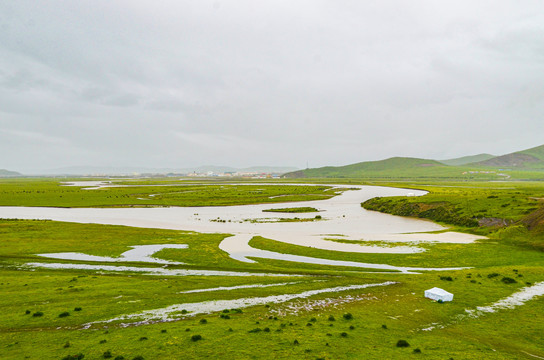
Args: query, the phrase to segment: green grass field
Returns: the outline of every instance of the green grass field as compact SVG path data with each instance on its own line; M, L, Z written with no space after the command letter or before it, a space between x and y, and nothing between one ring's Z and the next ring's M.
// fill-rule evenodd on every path
M488 235L489 239L470 244L425 244L426 252L406 255L344 253L302 247L257 237L250 244L264 250L333 259L427 267L471 266L466 270L409 274L368 272L360 268L331 267L274 260L256 259L257 263L244 263L232 259L217 246L229 234L212 234L106 225L0 219L0 307L3 311L0 326L0 359L71 359L82 355L87 359L305 359L530 359L544 357L543 330L544 298L535 298L524 305L469 319L464 310L492 304L526 287L544 281L544 253L534 246L541 237L538 220L533 217L541 208L544 186L539 183L506 183L460 183L438 184L404 183L403 187L425 189L432 192L424 197L383 198L378 200L380 211L391 212L400 204L440 204L462 218L499 218L509 220L507 228L455 225L453 229ZM319 198L332 195L326 187L250 185L231 186L224 184L175 186L161 187L172 182L155 180L150 187L109 189L93 191L61 186L54 180L11 180L0 181L0 204L5 205L50 206L118 206L137 205L137 198L161 192L162 198L153 201L153 205L236 204L263 202L266 197L284 195L282 200ZM38 257L38 253L77 252L102 256L119 256L133 245L166 244L188 244L188 249L164 249L156 255L163 259L183 262L187 265L168 265L167 269L196 269L269 273L301 276L173 276L67 269L59 270L24 267L29 263L69 263L65 261ZM123 321L103 322L119 316L173 305L287 294L340 286L382 283L393 280L393 285L319 294L303 299L245 307L241 312L226 309L208 314L180 316L173 321L161 321L123 326ZM442 304L423 298L423 291L436 285L455 294L454 301ZM279 286L241 288L232 290L184 293L189 290L255 285L256 284ZM122 263L129 266L164 267L154 264ZM196 192L176 195L177 190L190 188ZM398 340L406 340L410 347L396 347ZM431 331L422 331L433 324L444 326ZM451 218L442 218L441 222L446 225Z

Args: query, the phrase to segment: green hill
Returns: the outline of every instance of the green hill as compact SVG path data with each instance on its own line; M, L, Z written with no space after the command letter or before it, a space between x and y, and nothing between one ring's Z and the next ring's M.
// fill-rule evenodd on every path
M0 169L0 177L13 177L22 176L22 174L17 172L5 170L6 169Z
M527 170L533 170L544 171L544 145L517 152L495 157L484 161L477 162L470 164L471 166L486 167L511 168Z
M479 155L466 156L458 158L444 160L440 160L438 161L446 165L455 166L460 166L477 162L480 162L488 160L497 156L489 154L477 154Z
M388 178L392 178L407 177L411 178L418 177L430 177L455 176L461 172L458 168L451 167L434 160L421 159L417 158L395 157L384 160L363 162L349 165L335 167L331 166L311 169L301 170L285 174L284 177L291 178L305 178L310 177L314 178L323 177L346 178L363 178L367 177Z

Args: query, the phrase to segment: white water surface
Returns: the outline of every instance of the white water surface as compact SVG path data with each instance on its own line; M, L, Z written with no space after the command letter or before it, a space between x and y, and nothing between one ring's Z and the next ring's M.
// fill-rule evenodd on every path
M397 283L389 281L384 283L357 285L343 286L305 291L301 293L293 294L274 295L263 297L244 298L231 300L225 300L207 301L195 303L176 304L163 308L143 311L136 313L123 315L107 320L90 323L85 326L98 323L108 323L118 321L136 320L141 322L160 321L158 320L166 321L200 314L216 312L226 309L233 309L265 304L270 303L281 303L296 299L301 299L324 293L336 293L351 290L355 290L392 285ZM187 313L185 314L181 313L184 309Z
M144 275L167 276L241 276L245 277L249 276L262 277L299 277L305 275L272 273L258 273L231 271L201 270L174 269L158 268L150 267L152 268L125 266L101 265L80 264L62 263L41 263L33 262L31 263L26 263L22 268L34 268L57 269L66 269L87 270L109 272L136 272L141 273Z
M185 244L159 244L157 245L148 245L130 246L134 248L123 253L118 257L113 257L97 256L80 253L69 252L55 253L50 253L38 254L39 256L51 258L71 260L103 262L145 262L177 265L185 263L165 260L154 257L152 255L157 252L164 249L185 249L189 246Z
M483 237L453 232L429 233L447 229L430 221L396 216L366 210L361 207L361 203L371 198L381 196L420 196L426 194L424 191L372 186L332 185L338 188L354 188L358 190L348 190L330 199L287 203L207 207L109 208L58 208L36 207L0 207L0 218L43 219L71 222L104 224L192 231L204 233L226 233L235 235L225 239L220 245L221 250L225 251L234 259L247 262L252 262L251 258L263 258L330 265L366 267L407 272L413 270L427 270L424 268L405 268L379 264L368 264L336 261L271 252L252 248L248 243L253 236L258 236L297 245L335 251L365 253L389 253L404 254L425 251L416 244L422 242L443 242L468 243ZM272 220L282 218L313 218L316 214L263 213L266 209L287 207L317 207L323 220L307 222L252 222L247 220L267 218ZM386 246L364 245L366 240L372 240L396 242L410 242L414 244L409 246ZM341 243L326 239L354 240L356 243ZM71 257L74 260L85 260ZM226 221L218 223L218 219Z

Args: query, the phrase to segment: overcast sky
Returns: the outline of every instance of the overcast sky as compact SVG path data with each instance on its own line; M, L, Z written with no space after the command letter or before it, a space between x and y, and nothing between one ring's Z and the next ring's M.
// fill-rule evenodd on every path
M0 0L0 168L22 171L80 165L165 167L180 168L209 164L241 167L257 165L311 166L338 165L397 156L443 159L486 152L499 155L544 144L544 1L532 1L404 1L280 0L70 1Z

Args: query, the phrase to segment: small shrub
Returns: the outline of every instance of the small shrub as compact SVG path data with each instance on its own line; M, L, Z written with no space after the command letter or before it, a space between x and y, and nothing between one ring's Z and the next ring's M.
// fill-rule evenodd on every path
M518 282L514 279L509 277L504 277L500 280L504 283L507 284L517 283Z
M144 360L144 357L139 355L139 356L134 357L132 360Z
M192 330L190 328L185 328L187 329L184 331L188 332Z
M233 332L233 329L231 328L228 329L229 332Z
M83 309L80 307L76 307L75 306L74 311L80 311Z
M440 276L440 280L449 281L453 281L453 278L450 276Z
M119 355L115 357L114 360L125 360L124 356L120 355Z
M65 312L60 313L58 317L61 318L65 317L70 316L70 313L65 311Z
M192 341L195 342L201 340L202 340L202 336L200 335L193 335L191 338Z
M107 350L109 351L105 351L103 354L103 358L107 359L112 357L111 351Z
M67 341L63 346L63 348L69 348L71 345L69 341Z
M315 219L319 220L323 218L322 217L321 215L317 215L316 214Z
M397 345L396 343L396 347L408 347L410 346L408 342L405 340L398 340Z
M182 310L181 311L182 314L186 314L189 312L185 309L184 309Z
M309 322L309 323L306 324L307 327L309 327L313 326L313 324Z
M257 333L262 331L262 329L260 328L254 328L254 329L247 331L250 333Z
M31 315L34 317L40 317L44 315L43 312L39 311L34 313Z
M293 343L295 345L299 345L299 341L295 339Z
M417 348L413 350L413 353L421 353L421 350L418 348Z
M355 328L352 324L349 328L350 330L354 330Z
M342 332L340 335L343 337L347 337L349 335L345 332Z
M162 333L167 333L167 330L166 329L162 329L161 332Z
M314 317L313 316L310 320L310 322L315 322L318 320Z
M227 309L225 309L221 312L225 313L229 313L230 311Z
M265 332L270 332L270 328L268 327L266 327L262 330Z
M207 319L201 319L200 322L202 324L207 324L208 320L207 322Z
M351 320L353 319L353 315L350 313L345 313L344 315L343 313L343 318L346 320Z
M63 358L62 360L80 360L84 358L84 355L81 353L73 355L68 355Z
M380 327L382 327L382 329L387 329L387 325L384 324Z
M225 314L221 314L220 317L220 318L225 319L229 319L231 318L230 315Z
M486 276L491 279L492 278L498 277L500 274L496 273L491 273Z
M102 344L107 343L107 340L103 339L104 340L100 340L99 344Z
M332 315L331 314L328 318L328 321L335 321L336 320L334 316Z
M26 310L25 313L25 315L27 315L31 313L31 311L30 310Z
M145 337L140 337L139 341L143 341L148 340L148 338L144 336Z

